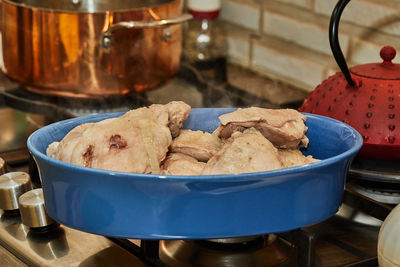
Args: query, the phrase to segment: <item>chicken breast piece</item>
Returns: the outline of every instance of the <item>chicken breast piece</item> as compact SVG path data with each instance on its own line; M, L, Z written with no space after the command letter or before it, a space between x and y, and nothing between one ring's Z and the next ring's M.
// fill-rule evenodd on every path
M290 167L298 166L302 165L306 165L311 163L320 161L321 160L315 159L310 155L308 156L304 156L300 150L290 149L279 149L279 156L282 163L285 168Z
M58 151L58 146L60 142L59 142L55 141L57 142L53 142L47 147L46 151L46 155L50 157L55 159L57 155Z
M214 155L207 163L203 171L202 175L225 174L234 174L256 172L278 169L283 167L279 157L278 151L269 140L264 137L258 130L252 128L243 131L245 132L234 132L224 145L221 150Z
M59 142L57 146L56 143L54 143L50 144L46 151L47 155L52 157L56 159L60 159L61 158L66 162L71 162L72 153L74 152L74 148L76 144L80 141L80 139L83 135L84 132L90 127L94 125L94 123L85 123L87 124L83 124L76 127L72 130L64 137L65 141L63 142Z
M171 132L172 136L173 137L174 137L178 136L184 120L189 116L191 109L191 107L187 104L181 101L172 101L165 105L158 104L154 104L149 107L154 110L156 114L160 114L160 116L164 116L167 115L168 121L168 126Z
M213 135L207 132L187 130L181 130L180 135L173 140L170 150L173 152L182 153L188 155L197 159L198 160L206 162L216 153L220 150L221 146L220 140L217 135Z
M152 173L156 174L160 173L160 162L164 160L172 140L171 132L168 126L171 122L169 113L173 111L170 106L153 105L148 108L141 108L129 111L120 117L108 119L95 123L89 123L78 126L68 133L60 142L58 146L52 145L48 148L48 152L54 157L59 160L82 166L118 171L141 173ZM178 124L186 118L190 111L190 107L181 101L182 105L176 103L173 105L181 107L183 106L186 112L179 112L180 116L176 116L173 123Z
M162 174L169 175L201 175L201 174L206 163L200 162L194 158L190 156L180 153L170 153L167 157L165 161L162 166Z
M221 138L229 138L234 131L242 131L248 128L253 127L260 131L262 134L276 146L280 148L290 148L307 147L308 143L308 139L305 135L307 128L304 123L307 117L293 109L267 109L255 107L251 107L249 108L239 109L231 113L224 114L219 117L221 124L216 131Z

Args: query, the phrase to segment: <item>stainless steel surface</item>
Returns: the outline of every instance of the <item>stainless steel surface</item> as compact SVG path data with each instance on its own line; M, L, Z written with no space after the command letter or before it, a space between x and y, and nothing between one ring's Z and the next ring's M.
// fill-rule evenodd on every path
M4 2L8 2L17 5L34 8L46 10L60 11L77 12L87 12L92 13L96 12L119 11L126 11L134 9L148 8L166 4L174 0L132 0L128 1L124 0L115 0L111 1L105 0L60 0L56 1L52 0L4 0Z
M25 193L19 197L19 206L22 222L25 225L29 227L41 227L48 226L55 223L55 222L52 218L48 216L45 210L43 192L41 188L37 188L29 191Z
M6 171L5 167L5 163L4 159L0 157L0 175L4 174Z
M230 244L241 243L245 243L254 240L258 238L258 236L249 236L247 237L238 237L230 238L212 239L208 239L208 241L217 243Z
M32 188L31 182L29 174L22 172L10 172L0 176L0 208L4 210L13 210L18 209L18 198L24 193L28 191Z
M379 227L381 226L383 222L382 221L371 216L357 209L353 208L348 205L344 204L342 204L339 210L336 215L340 217L342 217L350 221L359 223L367 225Z
M42 233L38 233L31 231L21 223L21 218L13 214L8 214L0 211L1 216L0 239L0 245L10 252L26 265L31 266L79 266L83 267L90 266L145 266L139 259L125 250L104 237L75 230L63 226L50 232ZM19 267L25 265L15 265Z
M15 267L22 267L29 266L25 264L16 257L14 255L4 248L0 246L0 266Z
M244 267L249 266L275 266L279 264L279 266L293 266L292 263L286 262L292 254L291 248L274 235L270 235L267 237L258 237L257 240L253 240L254 244L243 244L242 248L238 243L232 247L228 245L223 245L216 249L215 242L190 240L165 240L160 242L160 246L159 255L161 260L169 266L240 266Z
M39 118L41 116L20 112L14 109L2 107L0 109L0 120L2 123L1 129L0 148L0 152L8 151L20 148L26 146L26 140L29 135L35 130L44 125L43 117ZM6 162L9 163L7 158L5 155L1 155ZM0 91L2 86L0 85Z

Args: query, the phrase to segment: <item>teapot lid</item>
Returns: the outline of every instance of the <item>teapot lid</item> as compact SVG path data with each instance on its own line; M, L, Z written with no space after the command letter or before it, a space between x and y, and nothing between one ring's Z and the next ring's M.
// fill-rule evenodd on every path
M352 68L350 70L351 73L362 77L375 79L390 80L400 80L400 64L392 63L392 61L396 55L396 51L393 47L389 46L384 46L380 51L380 55L383 60L383 63L374 63L359 65Z

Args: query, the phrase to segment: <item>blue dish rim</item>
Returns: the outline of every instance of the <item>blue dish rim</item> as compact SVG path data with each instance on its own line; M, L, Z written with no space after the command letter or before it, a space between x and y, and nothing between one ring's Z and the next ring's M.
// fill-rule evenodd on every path
M30 153L44 161L47 161L58 168L71 170L71 168L84 173L94 174L99 177L104 175L111 176L118 176L119 178L155 181L155 180L164 181L237 181L257 179L261 178L266 179L270 179L274 177L280 177L294 173L303 172L310 170L322 168L340 161L345 158L357 153L361 149L363 142L361 135L352 127L342 122L328 117L307 113L303 113L307 118L311 117L322 120L326 120L343 125L349 129L355 137L356 141L355 145L350 149L340 154L311 164L275 170L261 172L234 174L206 175L179 176L173 175L161 175L151 174L131 173L105 170L101 169L84 167L63 162L52 158L37 150L32 141L36 135L38 135L47 130L48 128L57 126L57 125L70 123L76 120L87 120L89 119L103 116L107 118L120 114L124 114L124 112L118 112L116 113L108 113L92 115L69 119L53 123L43 127L34 132L28 137L27 144Z

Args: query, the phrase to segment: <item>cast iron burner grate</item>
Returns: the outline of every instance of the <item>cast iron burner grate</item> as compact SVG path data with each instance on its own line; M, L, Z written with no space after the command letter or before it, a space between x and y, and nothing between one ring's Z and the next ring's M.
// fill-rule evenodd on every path
M134 93L125 95L94 98L72 98L42 95L29 91L7 78L4 74L0 74L0 78L6 80L7 87L0 83L0 95L3 99L5 104L9 107L25 112L40 114L47 116L50 120L57 121L69 118L74 117L98 113L103 113L125 111L136 108L154 104L149 94L157 91L161 98L169 98L168 93L162 93L164 88L161 86L151 91L138 94ZM220 84L216 84L205 79L196 68L186 63L182 63L178 75L173 79L178 79L186 82L194 87L201 99L202 107L247 107L256 105L265 108L298 108L301 102L293 102L281 104L276 104L267 99L262 98L228 83ZM174 84L174 80L167 85ZM184 87L178 90L185 90Z
M283 241L275 235L260 236L250 237L202 240L166 240L160 241L159 248L159 256L162 262L170 266L185 266L194 264L197 266L218 266L222 267L229 266L293 266L295 262L294 247Z
M365 180L353 180L347 184L348 187L359 193L376 201L387 204L395 205L400 203L400 184L394 184L382 183Z
M356 157L353 161L350 169L348 179L348 187L359 193L376 201L387 204L396 204L400 203L400 169L398 165L398 161L380 160L372 160Z
M349 177L353 179L367 180L377 182L384 182L389 183L400 184L400 172L399 161L381 160L372 160L356 157L353 161L349 173L351 177Z
M3 74L2 77L6 82L7 86L0 84L0 97L4 98L4 103L10 107L25 112L40 114L44 115L54 121L57 121L74 117L100 113L105 113L126 111L137 108L154 104L148 98L146 93L130 93L130 94L88 98L79 98L60 96L54 96L39 94L28 90L14 82ZM184 79L196 85L199 90L204 90L207 86L203 79L196 69L186 64L181 64L181 68L177 76L178 79Z
M340 266L343 267L368 267L377 266L377 256L372 256L353 244L341 240L341 236L356 232L357 239L366 232L374 232L370 226L362 226L348 222L348 220L334 217L330 220L313 226L298 229L277 235L267 235L255 237L252 241L246 243L230 244L213 242L209 240L140 240L140 246L126 239L109 238L114 242L134 254L149 266L159 267L170 266L217 266L221 267L230 266L269 266L282 267L287 266L308 267L323 266L320 258L316 255L317 247L320 243L324 242L341 250L347 254L351 254L352 262ZM338 224L342 226L337 230L333 229L327 230Z
M123 111L151 104L146 100L144 96L137 94L131 94L120 96L113 96L93 98L73 98L43 95L42 95L31 92L22 87L16 87L2 91L1 92L5 102L8 106L21 111L42 114L48 116L56 121L74 117L102 112L116 112Z

